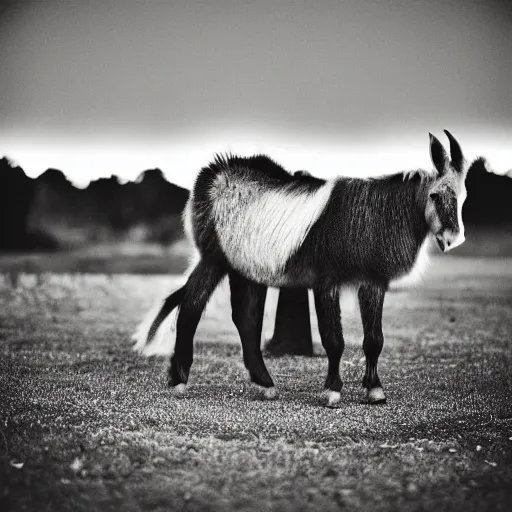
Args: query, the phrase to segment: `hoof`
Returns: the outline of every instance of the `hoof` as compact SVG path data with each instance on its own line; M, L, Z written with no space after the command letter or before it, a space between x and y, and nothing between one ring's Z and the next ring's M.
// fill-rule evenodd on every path
M376 387L369 390L368 390L366 403L369 404L373 405L382 404L386 403L386 397L382 387Z
M257 384L251 381L250 385L253 390L257 393L258 398L262 398L264 400L272 400L276 398L277 396L277 392L275 387L274 386L270 387L265 387Z
M277 392L275 387L270 387L268 388L264 388L263 391L263 395L264 399L268 400L272 400L276 398L277 396Z
M341 393L336 391L328 390L327 393L327 407L332 408L336 406L340 401L341 399Z
M171 390L174 396L178 397L182 397L186 393L187 385L183 383L181 383L171 388Z

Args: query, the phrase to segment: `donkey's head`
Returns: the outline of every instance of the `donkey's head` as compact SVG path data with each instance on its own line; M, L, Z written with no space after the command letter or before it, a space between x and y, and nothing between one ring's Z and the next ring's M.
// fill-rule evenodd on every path
M429 186L425 216L430 231L435 237L440 249L444 252L460 245L465 240L462 216L462 207L467 195L465 184L465 180L467 173L467 165L459 144L450 132L444 130L450 142L450 158L441 143L434 135L430 134L430 153L433 164L438 174Z

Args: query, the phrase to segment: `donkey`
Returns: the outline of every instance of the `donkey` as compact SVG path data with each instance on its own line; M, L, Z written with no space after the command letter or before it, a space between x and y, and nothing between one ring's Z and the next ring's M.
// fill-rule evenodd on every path
M430 133L430 154L434 169L430 171L417 170L376 178L361 179L342 177L326 180L306 175L295 177L263 155L250 158L216 156L213 162L199 172L185 210L184 226L197 247L199 258L185 284L166 299L158 312L151 312L136 333L136 350L145 351L163 326L169 326L164 321L173 310L177 310L176 338L168 372L168 384L178 396L185 391L193 358L193 340L200 317L217 285L227 274L231 293L232 318L240 336L244 363L251 381L262 388L264 398L274 398L277 390L263 360L260 346L264 307L267 287L300 287L313 289L321 341L328 358L327 375L324 386L327 392L327 405L332 407L340 401L342 385L340 362L344 349L340 307L340 289L344 286L356 287L364 331L363 348L366 359L366 369L362 383L367 392L367 402L371 404L384 403L386 398L377 370L378 359L383 347L382 317L384 298L390 282L410 273L422 258L429 240L435 240L443 253L464 242L462 207L466 197L465 180L468 168L460 146L451 133L445 130L450 146L450 158L439 140ZM266 162L264 172L255 170L255 161Z

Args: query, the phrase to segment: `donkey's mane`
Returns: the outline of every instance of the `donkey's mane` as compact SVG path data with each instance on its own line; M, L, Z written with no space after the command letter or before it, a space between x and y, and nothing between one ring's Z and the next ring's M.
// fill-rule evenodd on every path
M243 157L229 153L220 154L216 153L213 160L208 166L212 171L216 172L227 169L231 167L245 167L251 169L257 169L262 172L271 176L281 178L288 178L292 175L275 161L266 155L262 154L258 154L247 157Z
M403 178L404 181L413 179L417 177L422 181L427 180L429 181L436 178L436 171L433 170L417 169L414 170L407 170L399 173Z
M367 178L368 181L379 181L385 183L392 183L399 182L414 181L419 180L422 184L425 180L429 182L435 179L437 175L435 171L431 170L419 169L414 169L412 170L405 170L400 172L389 174L371 177Z
M436 172L421 169L417 169L376 177L372 177L364 180L368 185L368 189L375 193L387 198L391 203L399 204L402 202L409 203L411 199L422 207L426 201L426 192L430 183L436 179ZM413 205L407 204L408 207Z

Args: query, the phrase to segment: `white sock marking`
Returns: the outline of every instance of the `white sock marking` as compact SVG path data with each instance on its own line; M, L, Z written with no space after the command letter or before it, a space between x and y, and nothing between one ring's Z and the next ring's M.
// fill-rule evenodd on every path
M264 389L263 393L263 397L267 400L272 400L276 398L277 396L277 392L275 387L270 387L268 388L262 388Z
M186 393L187 387L187 385L183 383L179 383L181 384L178 384L172 388L171 389L172 393L177 397L181 397L182 396Z
M368 392L368 402L370 403L374 403L380 401L382 401L386 399L385 393L381 387L377 387L370 389Z
M335 391L329 390L327 394L327 405L328 407L332 407L341 401L341 393Z

